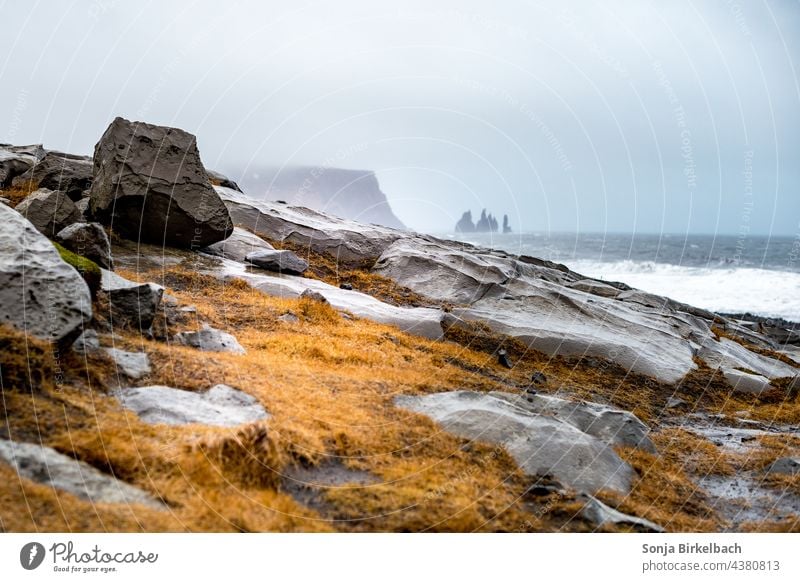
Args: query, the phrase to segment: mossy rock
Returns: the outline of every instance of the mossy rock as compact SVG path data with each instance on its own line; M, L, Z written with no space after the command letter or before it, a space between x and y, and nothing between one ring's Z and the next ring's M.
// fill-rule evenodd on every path
M57 249L63 261L70 265L78 271L86 282L90 290L92 300L96 298L97 294L101 287L102 277L102 273L100 267L93 261L83 256L77 254L65 248L57 242L53 242L54 247Z

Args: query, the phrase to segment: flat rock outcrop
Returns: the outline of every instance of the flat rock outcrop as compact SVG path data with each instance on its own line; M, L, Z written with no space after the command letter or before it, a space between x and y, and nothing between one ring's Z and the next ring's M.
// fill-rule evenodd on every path
M165 509L165 505L151 495L140 489L104 473L88 464L60 453L49 447L31 443L24 443L0 439L0 459L14 467L21 476L37 483L70 493L80 498L96 503L139 504L156 509Z
M553 416L532 413L494 395L465 391L457 391L418 396L399 396L394 400L397 406L429 416L446 430L462 437L503 445L527 474L534 476L548 475L563 484L578 491L592 494L604 489L625 493L629 491L635 474L632 468L605 442Z
M212 187L201 161L194 136L182 130L126 120L118 117L112 122L95 147L94 158L94 179L90 193L90 214L126 238L179 247L198 249L228 238L233 228L228 211Z
M123 407L134 412L146 423L178 425L189 424L202 424L210 426L232 427L265 419L269 417L265 409L254 397L229 386L221 384L215 386L204 392L195 392L163 386L151 386L135 388L125 388L118 391L116 395Z
M0 205L0 222L4 225L0 229L0 322L8 324L40 338L58 341L70 339L80 334L81 327L92 318L91 294L85 281L75 269L63 261L52 243L18 212L4 205Z
M374 225L367 225L331 216L307 208L290 206L274 202L258 201L232 189L216 186L216 190L226 205L235 224L242 226L273 240L290 242L318 252L330 254L345 264L373 263L391 243L406 235L401 231Z

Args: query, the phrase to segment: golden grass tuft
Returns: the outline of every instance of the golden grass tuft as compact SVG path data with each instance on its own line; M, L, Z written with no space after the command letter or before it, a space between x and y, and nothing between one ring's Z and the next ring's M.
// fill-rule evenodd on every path
M31 193L37 189L39 186L30 182L25 182L21 184L10 186L4 189L0 189L0 196L4 197L9 199L11 208L15 207Z

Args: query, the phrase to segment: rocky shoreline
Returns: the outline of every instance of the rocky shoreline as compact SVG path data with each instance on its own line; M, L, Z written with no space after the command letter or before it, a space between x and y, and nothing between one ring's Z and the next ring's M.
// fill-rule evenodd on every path
M78 515L87 502L109 504L107 517L129 510L156 531L180 528L165 513L175 510L190 529L283 530L347 529L382 530L517 530L522 523L537 531L635 531L796 530L799 524L800 335L792 322L716 314L618 284L591 279L558 264L372 224L362 224L306 208L250 198L223 175L205 170L193 136L184 131L116 118L102 136L91 158L48 151L41 147L0 145L0 265L0 307L4 425L0 425L0 474L21 476L3 492L11 500L35 493L41 504L40 518L12 518L13 501L0 514L0 527L12 531L53 527L49 512L65 499ZM262 503L261 517L210 519L191 493L243 510L251 497ZM730 511L724 504L760 498L759 511ZM396 504L415 500L440 504L402 513ZM49 412L46 422L27 412L26 397ZM76 478L87 466L93 471L84 487ZM750 444L743 450L729 445L736 439ZM468 504L471 517L457 518ZM72 529L96 527L80 521Z

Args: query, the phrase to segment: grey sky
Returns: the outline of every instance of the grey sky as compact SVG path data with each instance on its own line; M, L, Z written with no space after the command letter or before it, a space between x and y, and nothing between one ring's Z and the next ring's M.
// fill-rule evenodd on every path
M515 229L612 231L800 234L800 62L800 3L792 1L461 2L142 2L53 2L0 2L4 32L0 37L0 141L18 143L43 142L49 148L88 153L115 115L181 127L196 134L205 165L218 169L242 165L323 164L374 169L399 218L420 230L447 230L465 209L507 212Z

